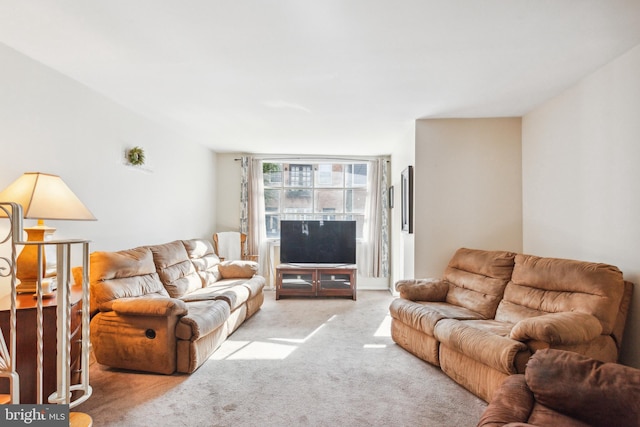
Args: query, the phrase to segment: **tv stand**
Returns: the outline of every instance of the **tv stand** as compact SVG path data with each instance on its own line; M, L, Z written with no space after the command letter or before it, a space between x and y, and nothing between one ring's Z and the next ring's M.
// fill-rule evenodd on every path
M343 265L339 266L333 265L324 266L321 264L311 264L307 265L301 264L281 264L277 266L276 283L276 301L282 296L330 297L333 296L346 296L356 300L356 287L357 267L354 265Z

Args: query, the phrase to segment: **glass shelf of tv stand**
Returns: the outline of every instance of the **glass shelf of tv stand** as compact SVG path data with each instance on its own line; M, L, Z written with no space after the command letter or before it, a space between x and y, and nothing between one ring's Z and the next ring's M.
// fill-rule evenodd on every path
M282 288L285 289L293 290L312 291L315 283L314 274L310 273L303 274L291 273L282 273Z
M356 300L356 285L357 269L355 265L334 265L312 264L305 265L295 264L281 264L277 267L276 282L276 301L282 296L332 297L345 296Z
M333 290L335 289L340 290L351 289L351 274L343 274L327 273L319 271L318 285L320 290Z

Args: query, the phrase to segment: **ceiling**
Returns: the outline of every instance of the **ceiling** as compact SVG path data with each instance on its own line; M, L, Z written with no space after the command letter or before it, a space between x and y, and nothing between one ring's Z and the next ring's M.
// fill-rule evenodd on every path
M129 108L219 152L231 152L360 155L387 154L412 131L412 123L419 118L521 116L640 42L640 1L598 0L124 0L0 0L0 41Z

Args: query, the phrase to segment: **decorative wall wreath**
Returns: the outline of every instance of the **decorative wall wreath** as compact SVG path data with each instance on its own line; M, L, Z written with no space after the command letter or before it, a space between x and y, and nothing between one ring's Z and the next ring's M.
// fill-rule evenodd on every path
M127 158L130 164L138 166L139 165L143 165L145 161L145 155L144 150L140 147L137 146L132 148L127 152Z

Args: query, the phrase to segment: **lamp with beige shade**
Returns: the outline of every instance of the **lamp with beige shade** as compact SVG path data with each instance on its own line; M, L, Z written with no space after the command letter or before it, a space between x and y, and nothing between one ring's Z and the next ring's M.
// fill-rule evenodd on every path
M0 200L18 203L23 207L23 215L25 219L35 219L39 221L36 226L23 229L27 232L27 241L50 241L56 229L45 225L43 220L97 220L94 216L69 188L59 176L37 172L26 172L0 193ZM20 281L16 289L18 293L35 293L38 279L38 246L28 245L23 248L17 260L17 277ZM42 283L46 294L55 289L56 259L56 253L54 246L45 246L41 258Z

